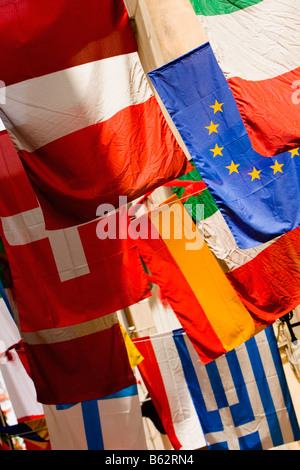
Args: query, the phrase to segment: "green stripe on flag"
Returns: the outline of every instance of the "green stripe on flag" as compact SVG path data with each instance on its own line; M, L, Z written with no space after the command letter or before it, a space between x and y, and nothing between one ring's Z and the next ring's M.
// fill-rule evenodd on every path
M234 12L248 7L261 2L263 0L190 0L193 7L197 15L211 16L216 15L229 14Z
M213 198L208 189L204 189L199 195L191 196L183 203L188 206L186 208L195 222L200 221L209 217L219 210ZM192 160L189 162L194 166L194 170L178 178L178 180L187 180L192 182L197 181L202 181L202 179ZM180 199L184 196L185 187L173 187L174 191ZM204 211L201 209L204 205Z

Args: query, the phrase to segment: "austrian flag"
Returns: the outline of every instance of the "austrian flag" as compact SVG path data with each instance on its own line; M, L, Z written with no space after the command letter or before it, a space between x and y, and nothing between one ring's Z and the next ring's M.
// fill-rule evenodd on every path
M0 11L0 77L6 84L6 99L0 110L0 115L19 155L36 193L49 230L77 225L94 219L98 205L108 203L117 208L119 196L126 196L129 202L179 175L185 173L189 163L174 137L164 117L143 71L138 55L136 42L123 1L119 0L50 0L21 0L1 2Z

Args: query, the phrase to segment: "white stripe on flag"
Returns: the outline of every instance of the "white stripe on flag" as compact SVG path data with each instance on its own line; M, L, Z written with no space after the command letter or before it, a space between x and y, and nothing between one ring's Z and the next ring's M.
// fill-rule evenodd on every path
M182 446L182 450L191 450L201 448L206 446L206 441L193 403L184 377L184 373L181 362L178 355L175 343L172 336L164 335L156 335L152 339L152 344L159 366L168 399L175 431L176 435Z
M258 335L256 339L260 349L261 355L261 360L266 374L269 378L270 391L272 398L273 402L278 414L280 414L279 423L281 430L283 436L284 442L292 442L294 439L291 423L285 410L285 404L284 397L280 385L279 378L275 368L273 360L271 351L268 344L264 339L263 335Z
M231 232L220 211L216 211L213 215L197 223L197 225L205 240L211 250L217 258L222 267L225 272L229 271L245 264L253 259L269 246L273 244L279 237L274 238L270 241L252 248L244 249L239 248Z
M164 383L177 437L185 449L185 442L190 440L188 450L193 445L197 448L192 438L195 429L193 420L189 421L189 416L200 420L208 447L213 450L222 449L234 450L238 449L249 450L268 449L300 439L300 431L285 377L273 328L269 327L235 349L206 365L201 363L186 334L182 331L151 336L150 339ZM160 400L154 386L157 382L154 370L153 383L151 377L151 365L153 360L150 353L148 360L147 382L150 392ZM187 397L187 390L190 395L190 401Z
M299 7L294 0L264 0L254 5L228 14L209 16L198 15L198 17L202 26L206 33L221 68L227 79L236 76L249 80L263 80L277 76L299 67L299 49L300 39L299 16Z
M40 207L8 217L2 217L1 219L5 236L8 243L13 246L25 245L43 239L48 238L49 240L61 282L76 278L89 273L90 271L87 261L82 243L77 226L71 227L64 229L49 231L45 230L45 223L43 214Z
M256 419L252 421L248 419L245 424L234 425L230 408L231 404L229 402L229 407L225 407L219 410L220 416L225 429L206 436L209 443L227 441L230 450L239 450L240 446L238 441L238 437L246 436L257 431L260 436L260 440L265 442L264 443L266 449L273 447L273 442L270 436L268 424L265 418L265 412L261 402L255 378L252 369L248 354L243 345L235 349L236 352L243 371L244 383L240 386L247 387L249 399ZM227 389L232 387L231 375L228 381L228 377L224 377L223 384L226 393ZM220 368L218 364L218 371Z
M192 344L186 335L183 335L186 347L189 353L194 366L196 375L199 383L201 380L201 386L206 392L206 393L211 399L205 403L207 411L212 411L217 409L217 405L212 387L206 369L199 358Z
M296 429L294 412L291 407L291 416L289 414L282 391L282 385L286 384L273 330L270 326L268 331L263 331L234 350L219 358L215 362L205 366L197 362L193 364L196 371L199 384L205 403L207 411L216 411L214 416L202 410L201 419L208 445L213 446L227 443L229 450L241 449L241 440L246 439L246 446L260 446L264 449L269 449L277 445L294 441L300 428ZM220 383L214 382L215 391L212 392L211 386L207 387L206 376L203 372L206 368L210 382L216 380L215 371L219 371ZM214 408L208 405L211 401L215 403L215 392L222 403ZM215 428L214 432L206 432L209 427ZM242 409L245 416L238 416ZM185 343L188 344L189 340L185 337ZM222 396L226 396L227 404ZM255 435L259 436L260 445L258 439ZM295 428L292 427L292 421Z
M130 106L146 102L153 94L143 70L137 53L130 53L89 63L11 85L6 88L6 103L2 105L1 117L9 132L13 131L11 137L17 150L21 149L31 152L51 142L69 134L100 122L106 121L120 111Z
M1 324L0 331L0 353L4 352L10 347L20 341L20 334L16 324L13 319L9 310L2 296L0 299L0 326Z
M55 405L44 405L44 409L46 421L49 433L52 450L88 450L87 440L86 439L84 422L80 402L72 407L57 411Z
M36 391L32 380L29 376L22 363L17 352L12 349L11 353L13 357L13 361L7 361L1 364L1 370L10 399L12 403L15 415L18 420L30 417L43 415L44 413L42 405L36 401ZM0 353L4 352L13 345L18 343L21 339L20 334L15 322L12 317L3 298L0 298ZM1 361L1 354L0 355L0 363Z
M69 405L56 407L55 405L44 405L45 415L50 437L51 446L53 450L146 450L147 447L143 424L141 409L136 386L133 386L118 393L100 400L93 400L73 405Z
M32 345L58 343L68 341L70 341L102 331L107 330L118 324L118 317L116 312L88 321L76 324L48 329L31 332L22 332L22 338L25 343Z

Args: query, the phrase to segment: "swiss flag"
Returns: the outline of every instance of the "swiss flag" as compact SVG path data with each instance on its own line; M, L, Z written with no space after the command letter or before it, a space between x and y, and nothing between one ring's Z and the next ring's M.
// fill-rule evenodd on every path
M46 404L62 404L80 402L106 396L129 386L135 382L115 311L137 302L150 295L150 289L135 247L129 237L100 240L97 236L98 219L79 226L51 231L46 230L42 211L15 149L7 132L3 130L0 134L0 211L2 235L12 273L19 313L19 324L39 402ZM116 217L118 234L119 224L127 224L127 215L124 211L123 217Z

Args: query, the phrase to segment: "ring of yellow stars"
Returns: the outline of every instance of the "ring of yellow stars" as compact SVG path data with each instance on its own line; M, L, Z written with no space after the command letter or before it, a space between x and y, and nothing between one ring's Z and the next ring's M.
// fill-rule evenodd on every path
M210 151L214 153L213 157L216 157L218 155L223 156L222 151L224 147L219 147L218 144L216 144L214 149L210 149Z
M291 157L292 159L295 155L299 155L299 151L300 147L296 148L292 150L289 150L289 152L291 153Z
M216 100L215 99L215 104L210 106L210 107L214 109L214 114L219 111L222 112L223 112L222 107L224 103L220 103Z
M279 164L277 160L276 160L275 164L272 166L269 167L272 168L274 171L273 175L274 173L274 175L278 172L279 172L283 173L282 168L282 166L285 164Z
M231 164L230 166L226 166L226 168L230 170L229 174L231 174L233 172L239 173L238 169L237 169L240 164L234 164L233 160L232 162L231 160Z
M217 133L218 133L217 128L220 125L218 124L214 124L211 120L210 126L206 126L205 129L206 127L209 131L209 135L214 132Z
M259 175L262 170L256 170L255 166L254 168L253 166L253 171L251 173L247 173L251 176L252 176L251 182L252 181L255 179L260 179L260 176Z

